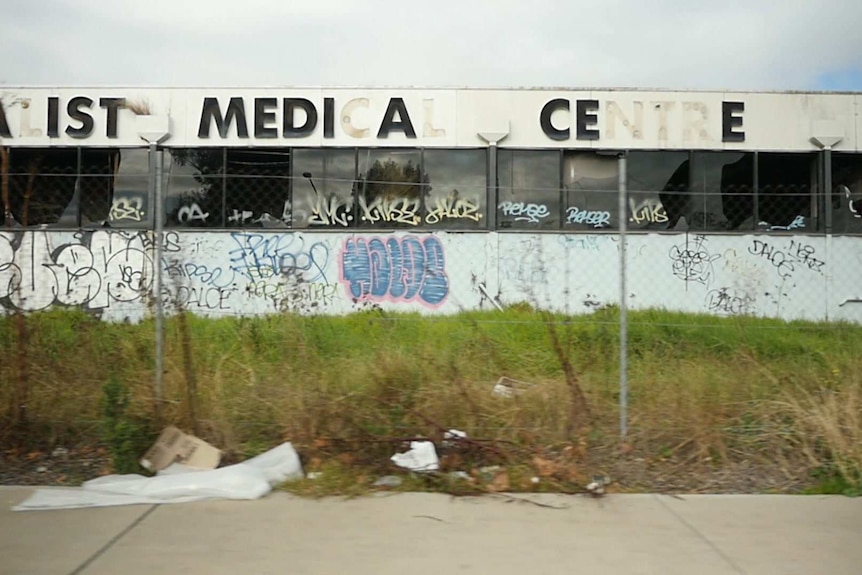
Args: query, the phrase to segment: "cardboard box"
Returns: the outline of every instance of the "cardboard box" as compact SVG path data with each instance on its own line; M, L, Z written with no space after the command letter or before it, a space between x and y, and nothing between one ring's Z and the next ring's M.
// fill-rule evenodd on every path
M173 425L164 429L154 444L140 460L140 464L149 471L156 472L166 468L173 463L180 463L187 466L202 469L214 469L219 465L221 454L220 450L193 435L185 434Z

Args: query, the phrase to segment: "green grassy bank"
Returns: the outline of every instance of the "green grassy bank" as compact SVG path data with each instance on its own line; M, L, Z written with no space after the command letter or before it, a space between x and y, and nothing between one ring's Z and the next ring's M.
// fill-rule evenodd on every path
M474 312L436 318L368 311L344 317L278 315L264 318L203 319L189 315L172 317L165 322L164 401L157 403L154 390L154 323L108 324L84 313L66 310L0 318L0 438L6 445L106 444L120 468L128 466L165 423L175 423L225 450L227 460L235 460L289 440L299 449L307 468L350 469L364 478L390 472L389 458L409 437L440 439L447 428L463 430L474 440L444 455L444 469L468 471L493 464L507 470L510 488L530 488L532 476L555 488L578 485L594 473L612 471L622 489L650 489L649 478L674 468L709 475L744 464L786 475L790 484L810 489L827 484L842 492L858 490L862 465L862 327L746 318L721 318L652 311L629 313L629 435L619 438L619 329L614 308L579 317L550 316L521 305L504 311ZM531 383L529 389L511 398L490 393L501 375ZM651 475L625 476L633 463L659 470Z

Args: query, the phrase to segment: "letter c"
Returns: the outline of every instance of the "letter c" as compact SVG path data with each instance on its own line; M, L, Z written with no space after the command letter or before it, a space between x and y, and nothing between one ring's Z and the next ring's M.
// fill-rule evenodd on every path
M561 130L554 127L551 121L551 116L556 110L561 109L568 111L570 110L570 105L568 100L559 98L551 100L544 105L541 111L540 118L540 124L543 131L550 139L559 141L570 139L570 129L567 127Z

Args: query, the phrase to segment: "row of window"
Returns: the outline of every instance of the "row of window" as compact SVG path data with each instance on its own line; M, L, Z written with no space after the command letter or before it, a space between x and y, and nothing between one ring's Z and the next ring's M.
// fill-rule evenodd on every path
M371 228L376 229L418 228L464 230L508 229L571 230L615 230L624 216L629 229L715 231L796 230L813 232L829 228L838 233L862 233L862 155L833 153L831 167L832 191L824 195L824 155L817 153L642 151L627 153L627 207L621 215L618 191L618 159L614 152L500 149L497 155L495 188L488 186L489 158L487 149L295 149L190 148L165 150L164 189L165 226L219 228L244 227L273 227L307 229ZM4 169L8 192L0 222L4 225L75 227L102 226L152 228L154 205L149 189L150 175L148 149L51 148L44 149L15 148L6 153Z

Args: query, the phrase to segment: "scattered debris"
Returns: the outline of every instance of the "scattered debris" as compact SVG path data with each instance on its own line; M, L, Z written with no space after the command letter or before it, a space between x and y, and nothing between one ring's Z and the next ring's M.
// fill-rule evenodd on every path
M521 394L530 388L534 386L534 384L518 380L517 380L504 376L497 381L492 390L492 395L505 398L511 398Z
M191 467L202 469L215 469L219 464L221 457L220 450L195 436L186 434L173 426L168 426L162 432L154 444L140 460L140 464L149 471L157 472L166 468L172 464L178 463Z
M392 475L389 475L378 478L373 484L374 487L397 487L401 485L403 481L400 477Z
M65 448L61 447L57 447L52 451L51 456L55 458L63 457L67 457L69 453L69 450Z
M45 466L40 466L36 468L36 472L39 473L43 473L47 472L47 467Z
M585 488L589 494L595 497L602 497L605 493L605 486L610 483L610 478L606 476L601 476L597 475L593 477L591 482L585 486Z
M432 471L437 471L439 468L439 461L434 444L429 441L412 441L410 444L410 450L404 453L397 453L391 457L391 461L398 466L417 472Z
M315 480L321 477L322 476L322 472L310 472L306 474L306 478L310 480Z
M467 481L471 481L472 477L466 472L462 471L453 471L448 474L449 479L454 479Z
M492 465L494 466L487 466L479 468L478 471L483 474L494 473L500 470L502 466L496 465Z
M443 440L441 447L446 448L451 448L457 444L459 440L467 439L468 436L467 433L456 429L450 429L444 433Z
M298 455L290 443L286 443L244 462L215 469L199 469L179 463L171 464L153 477L132 474L124 475L110 475L86 481L80 489L37 489L27 500L12 508L16 511L110 506L136 504L167 504L212 499L257 499L269 493L274 486L285 481L303 477L302 466Z

